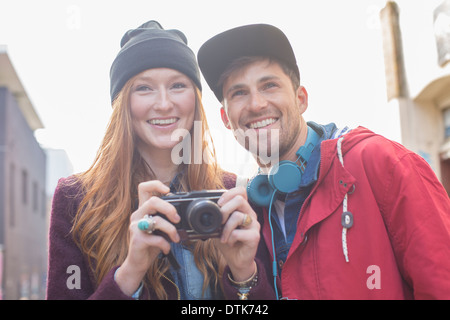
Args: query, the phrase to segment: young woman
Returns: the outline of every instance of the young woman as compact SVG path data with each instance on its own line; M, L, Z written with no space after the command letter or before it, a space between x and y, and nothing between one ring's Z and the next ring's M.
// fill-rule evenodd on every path
M150 21L136 29L127 32L122 39L120 51L111 67L111 95L113 111L105 136L93 165L85 172L60 180L54 195L50 229L49 263L47 299L219 299L223 297L221 277L227 264L230 276L239 285L250 283L254 286L258 269L254 260L259 240L259 224L253 211L247 203L244 189L235 188L225 193L220 200L223 228L221 238L195 241L181 241L175 225L181 218L175 206L159 197L170 192L233 188L236 176L222 171L216 163L204 111L201 102L201 83L195 56L187 46L186 36L178 30L165 30L155 21ZM185 161L180 161L179 136L191 147L180 150ZM194 161L195 148L201 148L202 161ZM180 268L175 267L168 257L174 257ZM201 127L201 133L193 133Z

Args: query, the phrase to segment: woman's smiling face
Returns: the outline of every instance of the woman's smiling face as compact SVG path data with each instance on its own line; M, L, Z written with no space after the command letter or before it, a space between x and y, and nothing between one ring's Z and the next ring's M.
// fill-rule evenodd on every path
M133 82L130 97L130 102L131 114L133 121L133 127L138 139L137 143L139 149L144 148L148 151L167 149L172 149L179 141L171 138L173 132L178 129L183 129L190 131L193 125L195 114L196 97L195 96L195 87L189 77L178 71L166 68L148 69L139 74Z

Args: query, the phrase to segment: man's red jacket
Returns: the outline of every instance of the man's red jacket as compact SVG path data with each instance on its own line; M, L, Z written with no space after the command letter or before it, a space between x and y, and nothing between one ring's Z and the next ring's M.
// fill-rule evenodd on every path
M430 167L422 158L397 143L384 138L360 126L344 136L342 143L343 166L338 158L337 139L322 141L319 179L302 207L297 224L297 232L278 281L280 297L293 299L450 299L450 199ZM271 253L272 249L270 229L265 210L262 231L266 250L259 250L259 260L264 261L267 277L270 282L272 259L262 251ZM347 229L343 236L342 216L344 195L348 194L348 210L353 214L353 226ZM267 287L263 293L256 285L249 298L268 298ZM343 252L343 237L348 250L348 263ZM265 276L259 281L267 281Z

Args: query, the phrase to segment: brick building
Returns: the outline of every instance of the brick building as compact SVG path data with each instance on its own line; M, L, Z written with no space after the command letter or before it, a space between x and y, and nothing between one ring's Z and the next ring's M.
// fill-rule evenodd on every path
M45 280L47 268L47 232L48 234L46 191L46 154L34 137L34 130L43 126L19 79L6 51L6 46L0 46L0 284L1 294L0 299L43 299L45 295Z

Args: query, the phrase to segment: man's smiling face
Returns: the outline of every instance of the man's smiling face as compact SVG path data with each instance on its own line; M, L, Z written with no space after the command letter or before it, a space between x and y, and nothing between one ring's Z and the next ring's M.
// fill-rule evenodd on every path
M278 149L279 155L280 159L293 150L297 151L299 147L298 143L301 130L301 114L307 109L307 92L302 86L295 91L291 81L278 63L272 62L268 60L258 60L238 70L232 72L227 78L223 86L223 96L224 94L222 117L225 125L232 130L244 132L251 139L255 139L259 141L250 141L242 145L253 152L248 145L257 146L258 155L266 151L260 148L270 149L274 144L270 142L275 135L270 133L277 129L279 143L275 145ZM254 130L256 134L248 134L248 130ZM260 137L266 137L267 141Z

